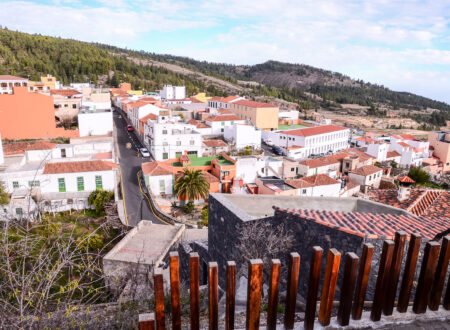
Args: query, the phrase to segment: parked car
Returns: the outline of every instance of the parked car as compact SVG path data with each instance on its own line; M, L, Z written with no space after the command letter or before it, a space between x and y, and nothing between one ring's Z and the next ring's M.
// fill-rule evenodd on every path
M271 141L273 140L267 139L263 141L266 145L270 146L274 146L274 143Z
M275 153L277 155L284 155L285 153L283 149L281 147L277 146L274 145L272 148L273 153Z
M150 154L148 150L146 149L148 148L140 148L139 150L142 156L143 157L145 158L150 157Z
M134 131L134 127L131 125L127 125L127 131L132 132Z

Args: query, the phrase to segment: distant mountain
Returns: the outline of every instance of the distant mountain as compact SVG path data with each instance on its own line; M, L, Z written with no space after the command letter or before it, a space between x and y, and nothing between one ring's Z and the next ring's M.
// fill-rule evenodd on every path
M38 80L41 75L52 74L64 83L89 80L99 84L115 86L122 81L130 81L135 89L159 90L164 83L186 85L188 94L203 91L213 95L241 94L250 97L264 96L293 102L303 109L319 108L338 109L341 104L352 103L370 107L375 115L383 115L382 111L377 112L377 108L403 109L412 110L407 115L417 120L434 125L443 125L446 120L450 120L450 105L410 93L393 91L385 87L353 79L342 74L300 64L293 64L271 61L251 66L233 65L200 61L184 57L135 51L102 44L81 42L74 40L22 33L0 28L0 74L13 74ZM441 111L424 111L428 109L433 109Z

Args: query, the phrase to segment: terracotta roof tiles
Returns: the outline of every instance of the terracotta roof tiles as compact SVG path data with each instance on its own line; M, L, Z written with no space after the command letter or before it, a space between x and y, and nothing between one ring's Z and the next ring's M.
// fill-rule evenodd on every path
M171 175L173 171L171 171L165 167L165 163L157 161L152 161L154 162L150 162L144 163L142 165L142 170L144 175L152 176Z
M211 139L213 140L206 140L202 142L208 147L226 147L227 145L224 141L216 139Z
M67 97L77 95L82 93L74 89L52 89L54 90L50 90L50 94L53 95L58 95Z
M351 173L363 176L367 176L371 175L380 171L382 171L382 169L376 166L372 165L366 165L351 171Z
M45 141L38 141L34 142L17 142L3 145L3 150L5 155L9 155L22 154L29 150L49 150L55 148L56 144Z
M277 108L277 106L267 103L259 102L248 100L239 100L235 102L232 103L235 104L253 108Z
M322 126L310 127L291 130L282 132L282 134L283 134L308 137L311 136L323 134L335 132L346 130L349 128L333 125L324 125Z
M105 171L109 171L115 168L117 168L117 164L110 162L97 160L95 161L78 161L70 162L48 163L46 164L44 169L43 174L56 174L69 173L88 172Z
M0 75L0 80L24 80L24 81L28 80L28 79L20 77L9 75Z
M218 115L216 116L207 118L206 121L213 122L231 121L237 121L244 120L239 117L235 115Z

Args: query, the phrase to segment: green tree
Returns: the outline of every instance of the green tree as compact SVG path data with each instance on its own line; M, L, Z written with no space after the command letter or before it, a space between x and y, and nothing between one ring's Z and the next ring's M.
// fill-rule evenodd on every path
M420 168L416 167L415 168L411 168L409 172L408 171L408 176L412 179L417 183L424 184L430 181L430 176L427 172Z
M97 190L95 191L94 191L89 195L88 200L89 205L94 206L97 215L102 215L105 209L105 204L110 201L114 198L114 193L109 191L103 190Z
M184 200L194 201L196 199L206 198L209 193L209 185L206 179L201 170L193 170L185 169L181 176L177 179L175 183L174 190L175 194L180 198Z
M5 189L5 188L1 182L0 184L0 206L4 205L9 204L9 196Z

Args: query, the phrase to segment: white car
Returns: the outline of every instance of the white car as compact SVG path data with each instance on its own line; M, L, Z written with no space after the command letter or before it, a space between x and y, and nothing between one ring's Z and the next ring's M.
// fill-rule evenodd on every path
M273 144L272 140L268 139L263 141L265 142L264 143L269 146L274 146L274 142Z
M143 157L145 158L150 157L150 154L148 150L146 149L148 148L140 148L139 150L142 156Z

